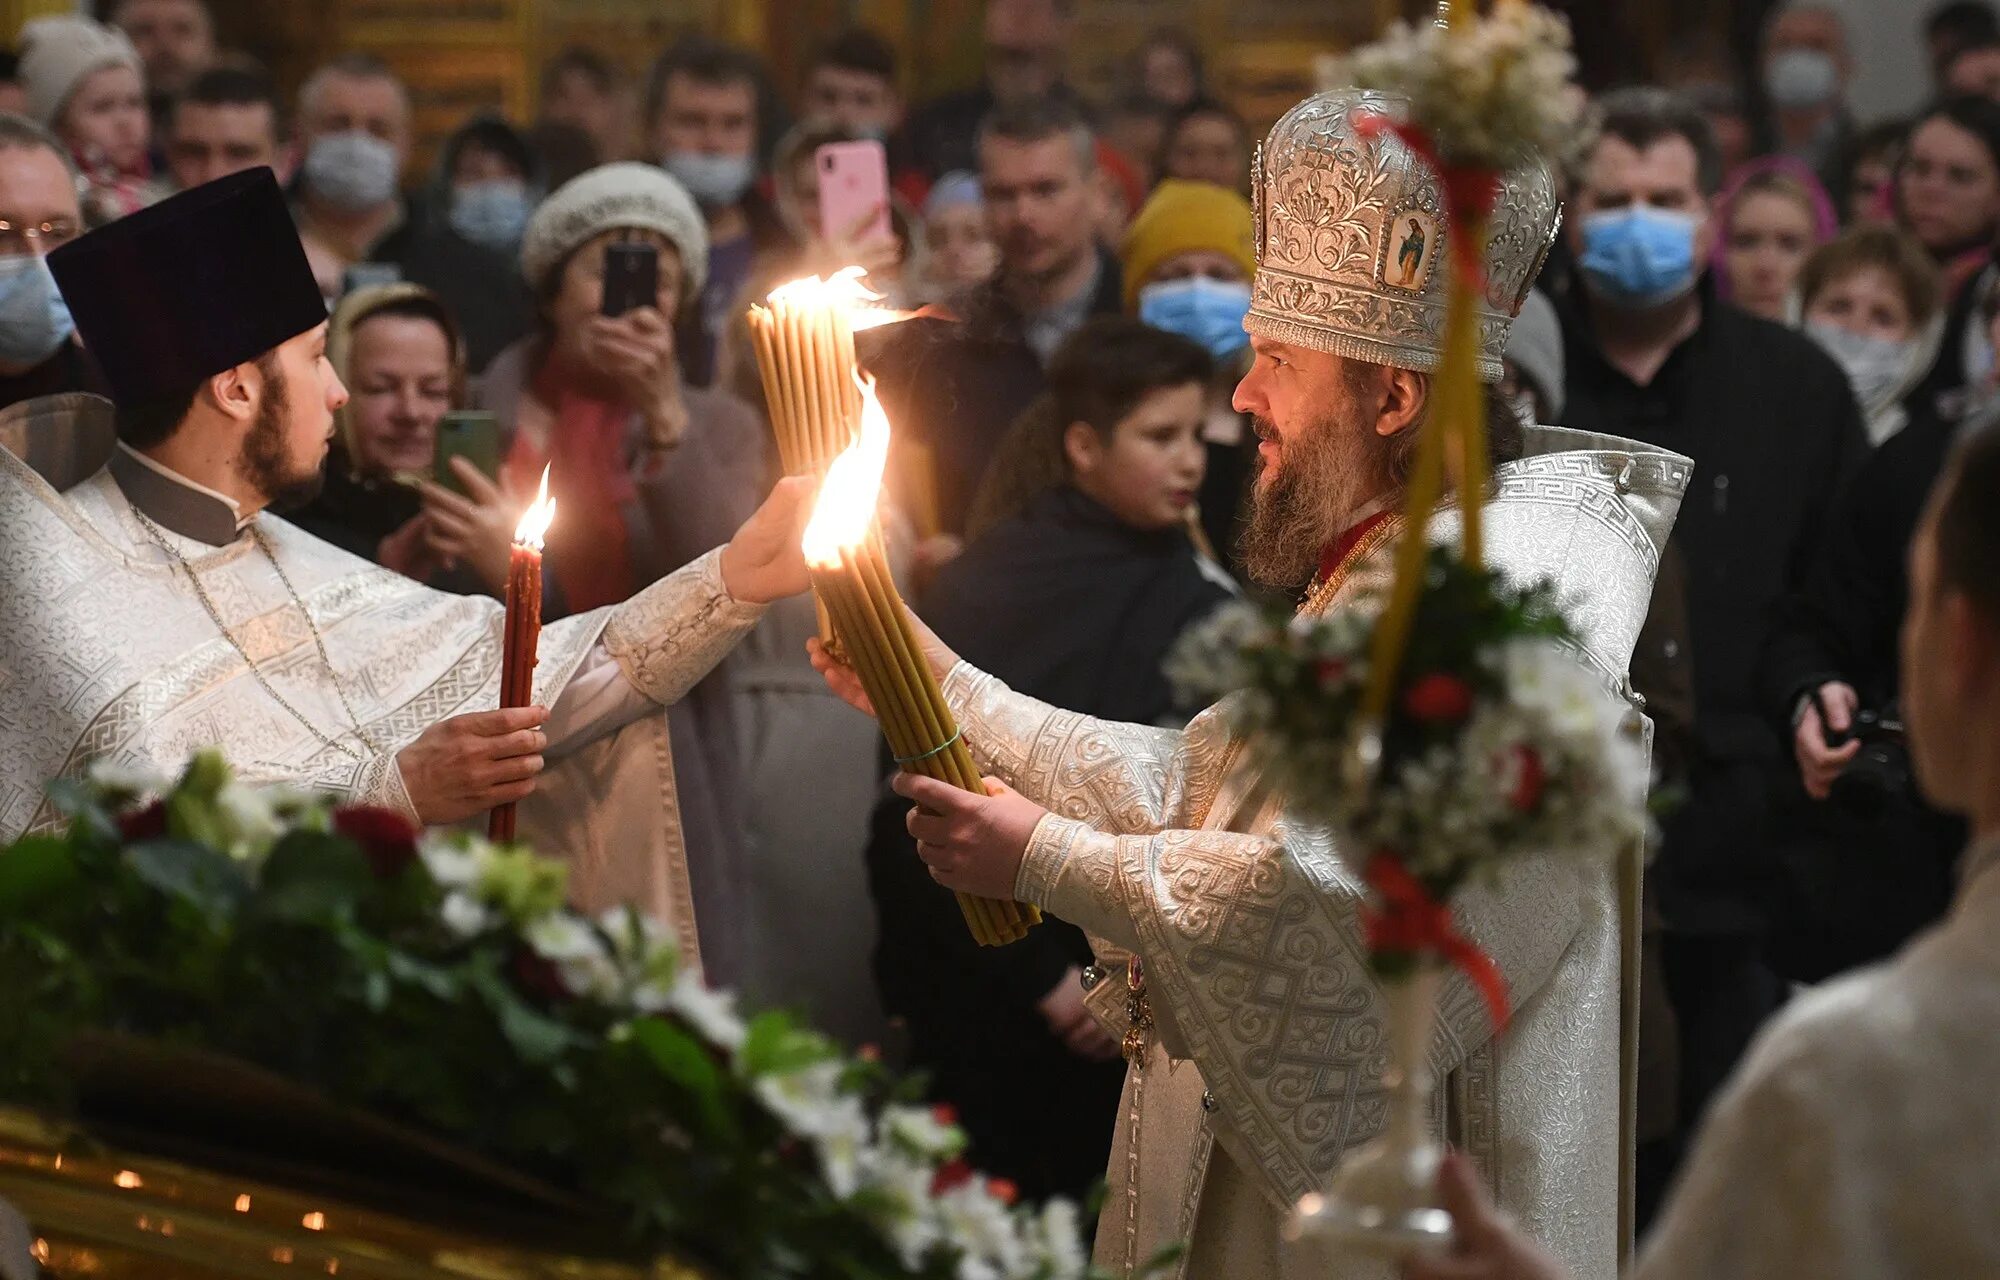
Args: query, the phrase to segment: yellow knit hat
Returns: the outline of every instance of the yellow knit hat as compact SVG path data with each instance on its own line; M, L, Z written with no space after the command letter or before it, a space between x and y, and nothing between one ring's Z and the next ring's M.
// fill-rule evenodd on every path
M1165 260L1184 251L1209 250L1228 255L1240 264L1247 280L1255 271L1255 234L1252 208L1248 201L1235 191L1206 182L1164 179L1135 216L1124 239L1123 274L1126 309L1133 311L1142 281Z

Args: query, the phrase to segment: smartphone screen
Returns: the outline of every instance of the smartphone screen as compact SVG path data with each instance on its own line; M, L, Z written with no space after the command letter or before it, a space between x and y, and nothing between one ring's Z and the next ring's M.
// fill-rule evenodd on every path
M602 315L615 318L639 307L657 305L658 281L658 248L651 241L614 241L605 247L602 302Z
M450 459L463 456L488 479L497 481L500 445L497 416L491 412L476 410L459 410L445 413L438 423L434 465L435 480L442 486L463 495L466 491L450 465Z
M827 240L837 243L852 242L892 233L889 215L889 181L885 147L878 140L828 143L815 151L821 233Z

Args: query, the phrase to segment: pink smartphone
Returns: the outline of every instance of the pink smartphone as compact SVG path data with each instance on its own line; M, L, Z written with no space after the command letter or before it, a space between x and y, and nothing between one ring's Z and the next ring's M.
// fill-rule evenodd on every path
M815 151L821 233L830 241L862 240L892 233L889 212L890 191L885 147L877 140L829 143ZM857 234L857 226L872 215L872 220Z

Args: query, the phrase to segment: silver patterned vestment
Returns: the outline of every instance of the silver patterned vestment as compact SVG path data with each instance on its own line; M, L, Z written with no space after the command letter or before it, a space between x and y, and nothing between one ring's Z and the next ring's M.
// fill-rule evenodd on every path
M498 705L503 607L495 599L444 594L351 556L268 514L253 518L311 616L308 621L250 535L215 547L187 538L178 543L223 619L279 694L336 747L322 741L264 690L190 588L185 573L151 538L108 469L59 494L9 448L34 456L34 440L84 438L110 407L92 397L57 397L12 407L0 416L0 532L0 843L56 821L43 788L101 758L175 771L199 749L218 745L242 777L289 782L415 815L394 756L440 720ZM550 711L548 768L521 809L522 838L570 865L572 899L589 911L633 901L675 929L688 957L700 954L663 707L705 675L763 612L727 596L713 551L624 603L561 620L543 629L533 694ZM360 724L357 733L313 641L315 624Z
M1141 957L1159 1032L1129 1074L1109 1171L1112 1193L1099 1222L1097 1262L1122 1275L1174 1240L1192 1241L1183 1272L1199 1277L1382 1274L1352 1260L1329 1264L1281 1247L1277 1229L1291 1202L1322 1185L1348 1148L1377 1134L1385 1116L1383 1015L1355 912L1362 891L1357 871L1324 831L1299 821L1244 768L1217 707L1180 732L1103 722L1041 705L961 663L945 689L981 765L1051 812L1033 836L1016 893L1087 930L1115 974L1128 953ZM1438 1131L1473 1156L1504 1206L1581 1277L1610 1279L1618 1266L1620 1158L1620 910L1610 852L1601 862L1549 857L1514 866L1496 889L1466 893L1456 907L1463 928L1497 960L1510 988L1514 1018L1496 1039L1480 998L1461 977L1446 984L1433 1051ZM1535 437L1549 452L1500 467L1486 525L1489 562L1522 580L1550 576L1572 605L1587 661L1621 689L1664 543L1692 469L1687 459L1628 442L1545 429ZM1123 980L1105 980L1091 1002L1116 1031ZM1454 537L1456 513L1445 512L1431 533Z

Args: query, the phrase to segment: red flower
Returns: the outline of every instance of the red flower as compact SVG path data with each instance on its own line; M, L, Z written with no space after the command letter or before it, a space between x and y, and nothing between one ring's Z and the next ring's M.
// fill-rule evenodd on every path
M959 1114L954 1106L949 1103L937 1103L932 1109L933 1117L938 1124L949 1127L956 1127L959 1123Z
M972 1181L974 1172L969 1164L963 1159L953 1159L942 1164L937 1168L930 1191L933 1196L941 1196Z
M1455 723L1463 720L1470 714L1473 704L1473 691L1465 681L1456 676L1442 672L1433 672L1420 678L1410 685L1403 695L1403 709L1412 718L1423 723Z
M167 812L164 802L156 800L146 808L121 815L117 820L117 825L123 839L130 844L164 837L167 833Z
M517 947L511 958L510 967L516 985L528 994L549 1002L565 1002L575 997L567 987L558 968L550 961L526 947Z
M856 1058L863 1062L873 1064L881 1062L882 1054L879 1046L871 1043L865 1043L856 1050Z
M407 817L393 810L371 806L337 808L331 816L334 833L355 843L360 849L375 876L383 879L394 878L418 858L417 841L420 831Z
M1520 744L1511 749L1517 773L1515 785L1509 799L1511 805L1517 812L1528 813L1535 808L1545 792L1547 783L1547 769L1539 753L1531 746Z
M996 1177L988 1180L987 1187L988 1193L1006 1205L1011 1206L1018 1201L1020 1192L1017 1185L1011 1180Z
M1345 679L1348 668L1348 663L1344 659L1328 658L1315 661L1313 668L1316 680L1322 689L1335 685Z

